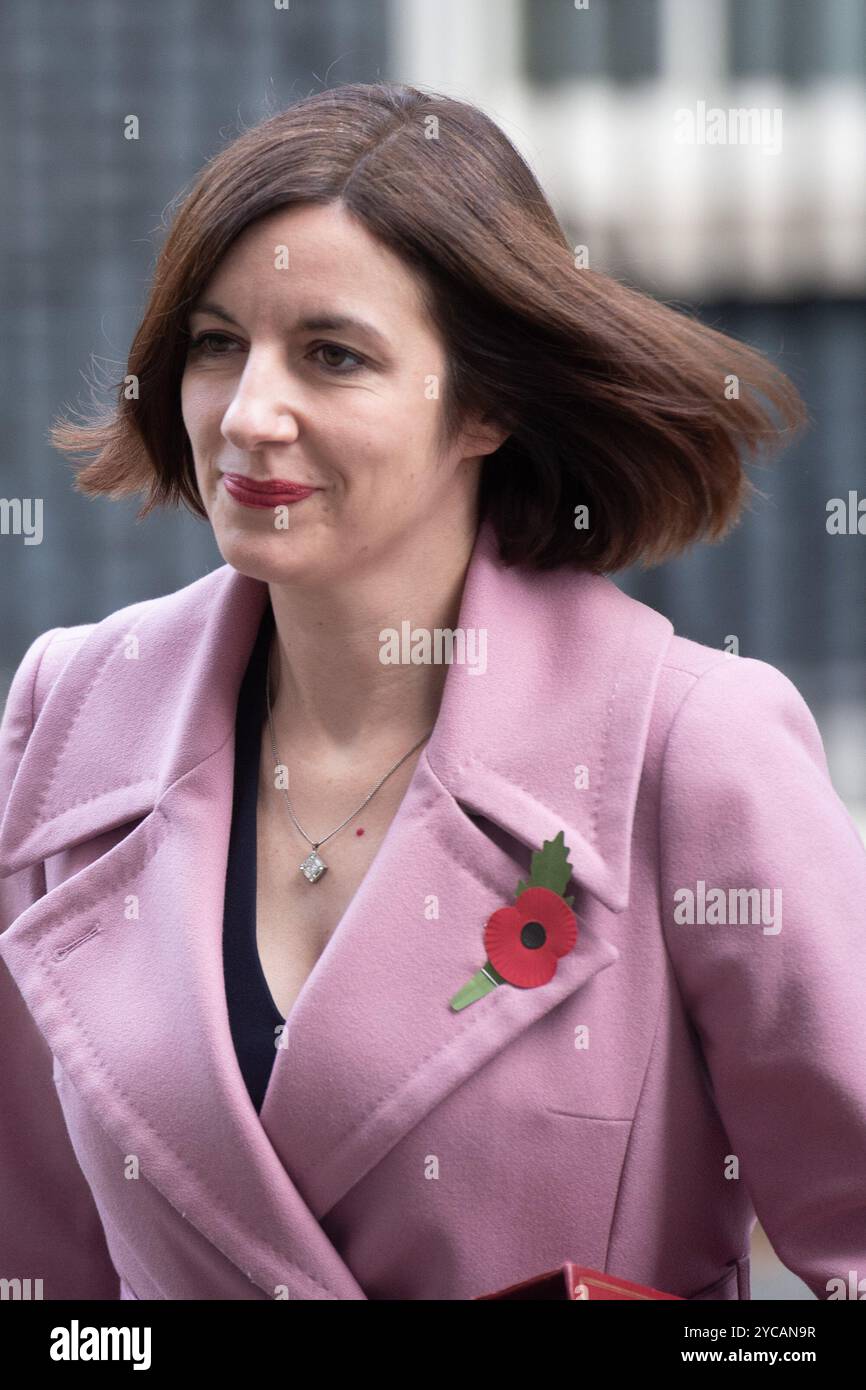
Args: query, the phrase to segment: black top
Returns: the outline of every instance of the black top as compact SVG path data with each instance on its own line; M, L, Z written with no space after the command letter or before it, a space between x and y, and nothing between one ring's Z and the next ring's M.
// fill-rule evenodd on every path
M261 966L256 937L257 834L256 816L261 732L266 713L266 667L270 640L273 633L273 611L268 602L242 683L237 704L233 806L226 879L223 939L224 974L230 1027L239 1064L256 1112L260 1112L276 1055L276 1027L285 1021L273 999Z

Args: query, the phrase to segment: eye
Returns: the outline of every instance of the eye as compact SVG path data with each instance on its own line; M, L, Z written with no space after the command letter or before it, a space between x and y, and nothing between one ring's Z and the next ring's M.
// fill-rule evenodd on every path
M346 370L340 371L338 364L320 360L320 364L330 370L342 375L354 371L365 364L363 358L338 344L334 343L325 343L317 346L312 350L313 354L324 352L330 352L354 359L354 363L348 365Z
M213 340L217 343L225 343L231 345L233 340L225 335L215 331L206 331L191 340L188 346L188 352L204 351L206 355L213 355L217 356L226 354L215 351L212 347L205 348L205 343L209 340Z
M352 360L342 365L336 362L319 359L319 365L336 374L347 374L365 365L364 359L357 354L335 343L323 343L312 349L312 355L319 353L332 353ZM217 331L211 330L202 333L192 339L188 345L188 353L200 352L207 356L222 356L230 354L219 350L219 345L237 346L230 337Z

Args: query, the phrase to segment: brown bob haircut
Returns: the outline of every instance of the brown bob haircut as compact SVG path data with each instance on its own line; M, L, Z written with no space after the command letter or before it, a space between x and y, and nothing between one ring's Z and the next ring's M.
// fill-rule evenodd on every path
M773 450L808 421L804 404L792 382L761 353L598 271L577 267L574 253L533 173L497 125L472 104L398 84L346 84L308 96L241 134L205 165L181 204L157 261L148 301L129 353L127 373L138 379L138 399L119 383L116 404L81 423L63 417L51 428L50 442L65 455L97 455L76 470L78 491L115 497L147 492L139 519L157 505L182 504L205 519L180 404L190 309L234 239L254 220L281 207L339 202L418 275L424 300L444 343L449 372L441 394L440 439L450 442L468 410L490 416L512 433L482 464L478 514L492 517L503 563L546 569L567 565L602 573L671 558L699 539L718 540L729 530L756 489L744 472L743 451ZM588 506L588 529L575 529L575 507Z

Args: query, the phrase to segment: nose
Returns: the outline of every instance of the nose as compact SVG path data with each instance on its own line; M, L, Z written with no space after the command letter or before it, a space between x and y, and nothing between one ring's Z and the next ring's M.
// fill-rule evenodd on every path
M256 355L250 354L234 394L221 422L221 434L231 445L241 451L251 452L265 445L292 443L299 435L293 379L273 355Z

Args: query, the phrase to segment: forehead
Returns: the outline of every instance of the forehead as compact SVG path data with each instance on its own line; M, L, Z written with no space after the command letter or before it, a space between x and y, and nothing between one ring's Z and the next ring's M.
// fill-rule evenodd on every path
M346 313L363 309L366 315L389 319L402 314L423 314L422 287L414 272L339 204L323 206L306 205L273 211L244 229L225 254L209 280L199 299L219 298L221 302L235 293L243 296L244 307L281 307L305 311L322 307L324 301Z

